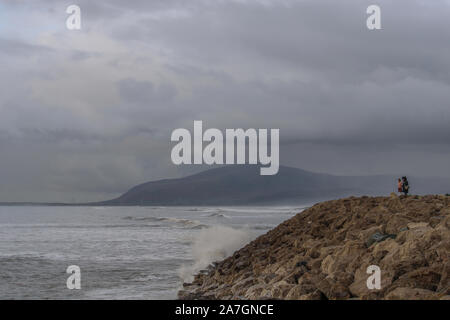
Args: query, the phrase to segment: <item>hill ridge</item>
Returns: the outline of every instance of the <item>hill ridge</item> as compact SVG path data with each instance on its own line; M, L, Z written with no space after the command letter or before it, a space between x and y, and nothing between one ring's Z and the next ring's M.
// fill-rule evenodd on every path
M305 201L318 201L354 195L374 195L389 194L396 187L396 177L387 175L363 176L338 176L325 173L316 173L297 168L280 166L278 174L273 176L261 176L257 166L239 165L232 165L207 170L186 177L171 179L165 179L143 183L133 187L117 198L96 203L100 205L239 205L282 203L301 203ZM411 189L413 193L444 193L450 191L450 179L445 180L441 183L436 183L437 179L430 179L410 178Z

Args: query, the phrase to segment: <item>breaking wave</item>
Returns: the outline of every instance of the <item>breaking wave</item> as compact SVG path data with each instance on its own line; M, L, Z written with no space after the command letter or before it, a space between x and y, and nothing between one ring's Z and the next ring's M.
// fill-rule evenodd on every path
M195 234L191 242L192 255L194 260L191 264L182 266L178 271L179 277L185 282L192 282L194 274L206 268L216 261L221 260L231 255L236 251L255 238L257 234L253 231L246 229L235 229L227 226L217 225L202 230Z
M165 217L139 217L127 216L122 219L135 221L154 222L158 222L167 223L189 228L198 229L207 227L208 226L204 224L199 221L179 218Z
M225 214L218 212L214 213L208 215L204 215L208 217L224 218L230 219L230 217Z

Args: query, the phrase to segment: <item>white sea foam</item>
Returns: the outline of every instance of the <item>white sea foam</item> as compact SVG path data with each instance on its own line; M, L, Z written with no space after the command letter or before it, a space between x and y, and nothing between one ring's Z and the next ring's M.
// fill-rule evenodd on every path
M222 213L217 212L215 213L210 214L206 215L203 216L207 217L212 217L221 218L225 218L229 219L230 218L229 216Z
M235 229L227 226L217 225L206 229L204 229L196 233L192 241L192 255L194 259L193 263L189 265L183 265L178 271L178 273L183 282L192 282L194 273L206 268L215 261L221 260L229 256L249 242L256 236L256 232L246 229Z

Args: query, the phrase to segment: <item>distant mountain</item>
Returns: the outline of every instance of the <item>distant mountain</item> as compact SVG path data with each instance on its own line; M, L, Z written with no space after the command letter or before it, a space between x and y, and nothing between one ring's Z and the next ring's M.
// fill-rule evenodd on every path
M235 165L212 169L186 177L177 179L170 179L148 182L134 187L116 199L95 203L97 205L237 205L279 203L302 203L306 201L321 200L353 195L386 195L395 190L397 177L389 176L337 176L310 172L300 169L281 166L278 174L273 176L260 176L258 166ZM412 194L437 193L445 193L450 192L450 179L409 178Z

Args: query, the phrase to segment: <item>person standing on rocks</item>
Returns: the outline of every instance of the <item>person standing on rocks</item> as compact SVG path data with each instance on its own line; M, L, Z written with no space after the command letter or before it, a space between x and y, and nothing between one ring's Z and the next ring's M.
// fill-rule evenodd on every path
M398 178L398 192L401 193L403 192L403 184L401 178Z
M405 196L407 196L409 191L409 183L406 176L405 175L402 179L402 190Z

